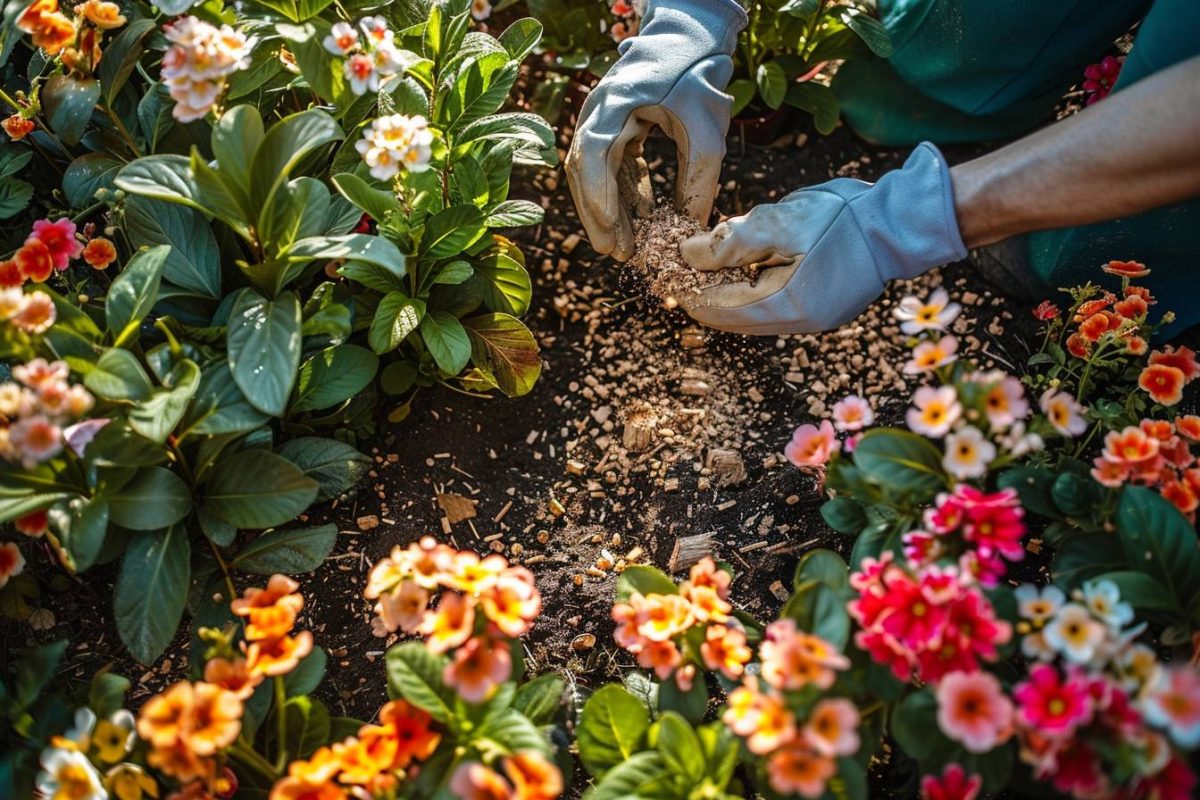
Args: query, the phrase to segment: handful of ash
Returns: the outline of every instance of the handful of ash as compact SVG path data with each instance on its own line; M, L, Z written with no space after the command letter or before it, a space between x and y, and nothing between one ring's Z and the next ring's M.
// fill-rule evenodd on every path
M660 300L665 308L673 309L682 304L686 306L691 298L706 289L723 284L747 281L753 283L759 273L754 267L739 267L709 272L696 270L685 262L680 252L680 242L705 230L695 219L678 211L669 203L659 203L649 217L638 217L633 220L635 239L635 252L629 264L646 282L649 293Z

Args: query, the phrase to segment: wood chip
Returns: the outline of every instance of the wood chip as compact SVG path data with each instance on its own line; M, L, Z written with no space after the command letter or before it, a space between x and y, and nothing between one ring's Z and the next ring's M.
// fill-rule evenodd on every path
M715 531L706 533L689 535L677 538L674 544L668 565L668 572L673 573L690 567L706 556L712 555L717 533Z
M477 501L456 493L437 493L436 498L439 505L451 525L477 517L476 510Z

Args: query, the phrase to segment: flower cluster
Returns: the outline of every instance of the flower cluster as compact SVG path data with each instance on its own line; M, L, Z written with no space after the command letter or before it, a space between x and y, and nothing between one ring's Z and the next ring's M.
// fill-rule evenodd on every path
M401 53L394 43L394 32L390 30L385 19L380 16L370 16L360 20L357 28L344 20L334 24L322 44L331 55L344 57L343 72L352 92L358 96L379 91L381 81L402 71Z
M563 793L564 784L560 769L535 750L524 750L498 760L504 775L479 762L468 761L459 765L451 777L448 787L455 797L476 798L480 800L553 800Z
M897 678L905 682L914 675L924 682L935 683L952 671L972 672L980 668L980 661L995 662L999 656L999 646L1008 642L1012 633L1010 624L998 618L991 603L976 584L972 573L953 566L928 565L915 574L897 563L891 551L885 551L879 559L864 559L860 570L851 575L851 585L860 595L848 605L849 613L861 628L855 635L855 643L879 663L889 667Z
M1193 449L1200 440L1200 416L1186 414L1172 421L1145 419L1138 425L1110 431L1105 435L1103 452L1093 459L1092 477L1102 485L1116 489L1130 483L1154 488L1194 522L1196 511L1200 504L1200 467Z
M48 362L44 359L38 358L12 368L13 380L0 384L0 458L31 469L61 452L66 445L78 456L107 420L89 420L76 424L70 424L92 409L94 398L82 385L69 383L69 366L63 361ZM25 297L49 297L40 292Z
M1085 105L1090 105L1103 99L1109 95L1118 78L1125 61L1125 56L1118 56L1106 55L1100 62L1087 66L1084 71L1084 80L1081 87L1086 95Z
M377 722L361 726L357 734L331 746L322 746L307 758L290 762L288 774L275 783L270 794L270 800L293 800L306 797L319 797L325 800L345 800L350 790L374 797L394 791L408 769L429 758L441 741L441 735L432 729L433 720L427 713L403 700L393 700L380 709Z
M1038 780L1051 780L1058 791L1077 797L1110 797L1122 790L1130 796L1190 797L1197 780L1180 755L1173 753L1169 739L1182 749L1200 745L1200 678L1189 666L1167 667L1159 662L1153 649L1134 641L1146 624L1133 625L1133 609L1121 600L1117 586L1108 580L1086 583L1069 598L1053 585L1040 590L1028 584L1017 588L1023 653L1035 661L1026 679L1013 687L1014 719L1022 759L1032 767Z
M232 673L245 674L248 682L255 685L266 676L281 676L293 670L301 660L311 652L313 645L312 634L308 631L301 631L293 636L291 632L299 612L304 606L303 597L295 591L299 585L287 576L276 574L269 579L266 588L248 588L241 597L233 600L230 607L235 615L244 618L244 641L242 646L245 656L245 666L232 669Z
M425 118L419 115L411 117L399 114L377 117L364 131L363 136L356 144L356 148L369 168L372 176L381 181L388 181L396 177L402 169L412 172L423 172L429 168L433 135Z
M904 553L911 565L923 567L948 558L956 559L961 569L989 588L995 587L1006 573L1006 562L1021 561L1025 554L1022 539L1026 531L1023 519L1024 513L1015 490L1010 489L988 494L966 484L958 484L952 492L938 494L934 507L925 512L925 530L911 531L903 536Z
M128 710L120 709L101 720L89 707L76 710L73 726L67 731L52 738L50 745L41 754L37 788L41 797L104 798L110 795L122 799L158 796L159 787L155 779L140 765L130 760L136 740L134 716Z
M58 0L34 0L17 19L18 30L31 35L32 42L49 56L58 56L69 71L82 76L90 75L101 60L102 52L100 43L104 32L121 27L127 21L117 4L106 0L87 0L74 6L74 18L69 17L61 11Z
M373 567L364 596L375 601L373 626L376 636L385 636L399 629L407 633L424 635L428 648L436 653L455 652L442 677L466 702L484 703L511 676L512 664L507 638L523 636L541 610L541 596L528 569L510 566L505 558L494 554L482 559L472 551L457 551L426 536L420 542L396 549ZM429 607L435 592L441 591L436 608Z
M850 668L849 660L821 637L800 631L793 620L784 618L770 624L766 629L760 651L762 666L760 675L747 675L739 686L730 693L722 721L737 735L744 738L747 749L755 755L766 757L766 769L770 786L781 795L795 793L812 798L823 796L827 781L837 772L835 758L858 752L860 714L855 704L846 698L824 696L815 703L797 703L794 692L813 686L823 694L832 687L838 672Z
M0 288L17 288L29 281L36 283L45 282L56 271L64 271L69 267L71 260L79 258L83 253L86 245L78 239L76 225L70 218L64 217L52 222L48 219L35 221L30 232L22 246L8 259L0 261Z
M177 120L188 122L203 119L216 103L223 90L230 75L248 65L253 42L242 33L227 25L217 27L191 15L177 19L164 27L163 33L171 44L162 58L162 76L175 103L171 113Z
M698 663L710 670L719 672L730 680L739 680L752 656L743 628L733 616L728 594L731 575L720 567L708 556L691 567L688 580L679 586L677 594L632 593L626 601L614 604L612 615L617 625L614 637L620 646L634 654L642 667L653 671L662 681L673 675L678 686L685 692L692 687ZM689 636L693 629L703 630L702 636Z
M614 19L610 29L610 34L615 43L619 43L630 37L637 35L639 28L639 17L633 3L629 0L616 0L608 7Z

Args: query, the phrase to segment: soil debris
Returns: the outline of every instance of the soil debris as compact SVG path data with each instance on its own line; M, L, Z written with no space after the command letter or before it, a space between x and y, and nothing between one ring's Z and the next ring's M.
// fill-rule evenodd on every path
M649 293L660 300L666 308L674 308L704 290L718 285L743 281L754 281L757 272L752 268L733 268L712 272L697 271L685 262L680 252L680 242L705 230L694 218L677 211L669 202L657 205L650 217L634 219L635 253L629 264L646 280Z

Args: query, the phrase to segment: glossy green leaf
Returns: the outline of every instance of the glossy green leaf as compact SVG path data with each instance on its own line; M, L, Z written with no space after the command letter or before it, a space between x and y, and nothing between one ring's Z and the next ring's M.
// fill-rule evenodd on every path
M320 487L316 498L318 502L331 500L348 491L366 476L371 464L371 460L347 443L335 439L320 437L297 437L282 444L277 452L301 470L305 475L318 483Z
M286 409L298 370L301 346L301 311L299 302L294 293L286 292L274 300L268 300L250 289L244 289L237 297L231 310L227 335L228 362L235 381L245 397L256 409L272 416L282 416Z
M410 298L401 291L393 291L384 296L377 308L369 329L368 340L371 347L376 353L382 354L396 349L406 337L419 327L426 313L425 302Z
M861 38L875 55L881 58L890 58L893 53L893 46L889 35L884 25L868 13L856 8L846 8L840 15L843 22Z
M472 353L472 345L471 340L461 322L451 314L444 311L433 311L425 314L420 320L419 328L422 339L440 369L448 375L457 375L467 365Z
M128 80L141 56L146 52L141 41L152 31L156 29L156 21L146 18L139 18L128 21L105 46L98 73L106 103L111 106L115 97Z
M94 564L104 543L109 521L109 507L107 498L101 495L89 498L80 497L72 499L66 510L56 519L52 514L52 522L57 521L57 529L60 543L71 562L72 569L76 572L86 571Z
M227 110L213 127L211 139L212 148L220 166L221 172L236 189L248 198L250 193L250 175L252 159L264 137L264 127L261 115L255 105L243 104Z
M378 368L378 357L369 350L355 345L342 345L322 350L301 363L291 406L291 412L329 408L355 396L372 381Z
M319 526L275 531L259 535L230 560L230 566L243 571L268 576L277 573L293 575L309 572L318 568L336 544L337 528L333 523Z
M293 114L274 124L267 132L252 158L250 176L251 200L254 208L263 209L270 205L279 186L288 180L291 172L302 160L316 149L342 138L343 134L335 119L324 111L314 109Z
M129 411L128 420L133 431L153 442L162 444L182 420L192 398L196 392L200 381L200 371L193 361L184 359L172 371L164 388L155 391L148 399L139 402Z
M545 673L518 687L513 703L513 708L523 714L536 725L550 725L564 706L564 697L566 686L562 678L553 673Z
M95 201L96 192L102 188L112 188L114 180L124 163L103 153L91 152L80 156L73 160L64 173L62 180L62 190L69 204L74 207L85 207Z
M140 401L148 399L154 390L153 384L135 355L128 351L118 348L111 348L103 352L92 369L84 378L84 384L86 388L100 398L115 401Z
M428 650L423 643L410 642L394 646L387 651L386 658L388 693L392 699L402 698L430 714L436 720L444 724L449 723L454 717L455 693L442 681L442 674L447 663L447 659Z
M487 230L482 211L473 205L460 205L447 208L433 215L426 224L420 243L419 254L421 258L436 260L457 255L481 238Z
M856 447L853 456L855 464L864 475L891 491L932 497L937 491L946 487L947 478L941 463L943 455L932 443L916 434L895 429L879 428L867 432Z
M785 100L787 104L813 114L814 124L819 133L826 134L832 132L837 125L840 114L840 108L834 93L828 86L811 82L788 85Z
M1144 573L1161 584L1180 608L1187 608L1200 592L1200 555L1194 527L1173 504L1155 491L1144 487L1126 486L1122 491L1117 510L1117 532L1126 557L1133 569Z
M163 245L137 252L128 262L109 287L105 300L106 321L108 328L116 338L114 343L118 346L125 342L135 339L140 325L157 301L163 270L171 248Z
M376 221L383 221L392 213L402 210L399 202L391 191L372 187L363 179L352 173L343 173L332 176L332 183L344 197Z
M769 61L759 65L756 75L756 81L760 97L767 106L772 109L777 109L782 105L788 89L788 79L781 66L776 61Z
M617 600L623 602L627 601L635 592L643 595L656 594L678 594L678 587L668 575L655 567L643 565L635 565L627 568L618 576L615 595Z
M188 485L175 473L164 467L153 466L140 469L133 479L109 493L109 515L112 522L125 528L138 531L156 531L172 526L184 519L192 509L192 496Z
M181 621L189 587L191 549L186 526L180 523L163 530L141 533L134 537L125 552L114 592L114 608L118 633L132 655L143 664L150 664L160 656L174 637Z
M306 476L302 470L283 457L262 449L246 449L223 457L214 468L203 492L205 505L210 512L241 529L261 529L285 524L304 512L315 500L319 487L316 481Z
M101 95L101 83L93 78L79 78L71 75L59 74L50 77L41 88L40 99L45 112L46 121L62 143L71 146L79 142L85 131Z
M531 18L525 18L516 21L503 31L498 38L500 43L506 50L510 58L516 61L522 61L537 45L541 38L543 31L543 26L538 20Z
M584 705L576 732L579 755L590 774L599 777L609 770L630 759L642 748L650 723L649 714L644 705L621 686L610 684L602 687L593 694Z
M177 286L213 298L220 298L220 260L216 239L209 224L199 212L186 206L139 196L130 196L125 203L125 229L134 247L151 247L157 245L167 245L171 247L164 264L162 278Z
M284 720L285 724L283 746L287 753L294 758L303 758L310 755L329 740L331 722L328 710L319 700L305 696L296 696L288 699L285 704Z

